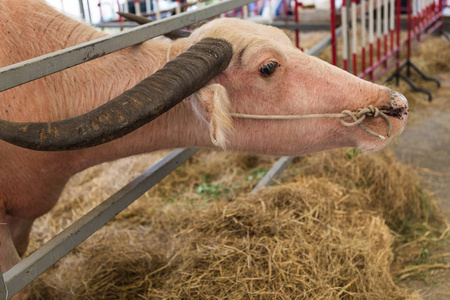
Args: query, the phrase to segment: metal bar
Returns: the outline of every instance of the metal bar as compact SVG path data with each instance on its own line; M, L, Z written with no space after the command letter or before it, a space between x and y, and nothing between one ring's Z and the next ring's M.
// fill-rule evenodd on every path
M374 0L369 0L369 48L369 65L373 65L373 60L374 54L373 56L374 32L374 15L375 11L374 6ZM370 80L373 81L373 73L371 73L370 76Z
M11 297L17 293L46 270L86 239L133 202L177 167L198 151L198 148L190 148L186 149L176 149L155 164L128 184L78 220L37 250L10 269L3 276L6 284L8 296Z
M349 34L348 21L348 10L346 0L343 0L341 11L341 22L343 30L343 40L342 51L343 65L343 69L347 71L349 70L348 65L349 51L349 43L348 38Z
M337 66L337 47L336 28L336 23L335 4L335 0L330 0L330 24L331 28L330 29L331 33L332 57L332 64L336 66Z
M225 0L225 1L209 5L203 8L190 12L177 15L164 20L157 21L134 28L127 31L107 36L35 58L8 66L0 69L0 91L6 90L18 85L40 78L99 57L145 41L168 32L191 25L203 20L206 20L219 14L250 3L255 0Z
M366 4L364 1L360 4L361 10L361 68L363 71L366 67L366 44L367 46L366 37L366 19L367 21L366 12Z
M84 9L83 0L79 0L79 7L81 15L83 20L87 19L86 18Z
M288 166L292 161L295 157L284 156L279 159L266 174L258 183L253 189L250 193L255 193L262 187L271 185L274 183L274 179L278 177Z
M400 14L401 6L401 2L400 0L396 0L396 29L395 27L396 33L396 47L399 48L400 48L400 41L401 29ZM400 70L400 51L398 51L396 57L397 62L396 67L396 72L399 72ZM396 76L396 84L398 87L399 83L399 78L400 77Z
M305 53L312 56L317 56L322 53L325 49L327 47L332 44L332 38L331 34L324 38ZM336 29L335 35L336 39L342 36L342 31L343 33L342 27L340 27Z
M352 39L351 43L353 74L356 75L357 73L357 7L356 0L352 0L350 8L351 8L351 19L352 35Z

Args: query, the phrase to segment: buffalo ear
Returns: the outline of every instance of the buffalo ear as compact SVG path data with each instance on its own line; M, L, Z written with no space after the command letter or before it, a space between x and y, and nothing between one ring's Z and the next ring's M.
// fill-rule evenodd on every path
M201 89L193 95L193 104L194 108L209 124L210 134L211 140L215 146L225 149L227 145L227 137L235 130L233 120L230 114L230 103L227 91L221 84L209 84Z

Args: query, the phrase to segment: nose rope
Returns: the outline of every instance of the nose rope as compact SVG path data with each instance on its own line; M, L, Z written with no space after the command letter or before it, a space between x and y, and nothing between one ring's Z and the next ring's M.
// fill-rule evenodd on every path
M362 124L366 117L367 116L371 117L376 118L380 116L385 120L388 125L388 131L387 136L390 137L392 130L392 125L384 110L381 110L371 105L367 107L354 112L348 110L344 110L340 113L318 114L296 115L255 115L249 114L231 113L231 116L235 118L249 119L270 120L279 120L300 119L323 118L339 118L342 125L347 127L351 127L358 126L364 130L368 133L385 141L385 137L375 132L363 124ZM353 121L349 121L349 122L344 119L349 116Z

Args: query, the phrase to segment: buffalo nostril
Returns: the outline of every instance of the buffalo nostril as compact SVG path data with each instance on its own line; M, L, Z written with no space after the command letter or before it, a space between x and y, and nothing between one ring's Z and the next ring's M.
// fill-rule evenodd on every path
M385 110L385 114L394 117L398 117L396 118L403 119L405 115L406 117L408 114L408 108L406 107L396 107L396 108L392 106Z
M392 91L391 89L390 94L390 102L386 108L385 111L386 114L393 117L396 117L402 120L407 118L408 112L409 111L408 102L405 96L398 92Z

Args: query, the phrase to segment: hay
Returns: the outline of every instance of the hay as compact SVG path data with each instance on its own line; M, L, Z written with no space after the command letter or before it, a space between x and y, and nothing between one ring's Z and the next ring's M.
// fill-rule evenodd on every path
M420 186L420 178L417 172L413 167L402 164L397 160L393 151L389 150L374 154L364 154L352 149L339 149L306 157L297 166L293 166L283 177L287 180L291 177L296 178L295 173L301 172L297 177L308 176L327 179L337 183L347 188L349 192L354 191L360 192L365 196L360 199L357 209L368 209L376 211L385 219L389 227L398 233L405 235L409 229L409 224L424 223L431 224L437 228L441 228L445 225L438 213L438 209L427 194Z
M188 162L187 166L178 169L151 192L140 199L62 261L32 284L32 299L305 299L410 299L418 297L396 286L390 275L394 254L392 250L394 243L393 228L398 233L410 230L409 225L431 220L431 205L424 205L424 193L418 186L418 177L412 169L397 162L391 152L368 155L358 154L346 148L312 155L297 161L287 170L286 183L279 186L267 188L252 196L248 192L256 182L251 177L253 170L270 166L272 159L239 153L204 151ZM223 188L240 185L233 193L195 194L205 175L210 178L210 184ZM173 189L176 199L164 190ZM210 163L215 168L206 168Z

